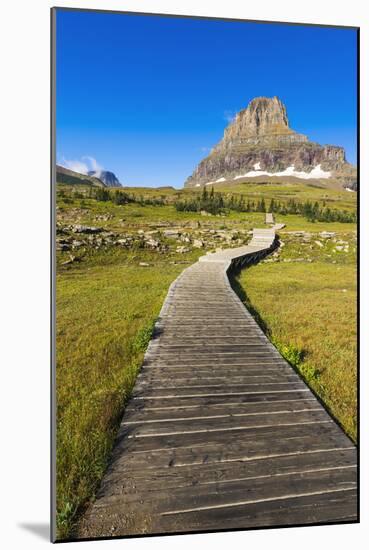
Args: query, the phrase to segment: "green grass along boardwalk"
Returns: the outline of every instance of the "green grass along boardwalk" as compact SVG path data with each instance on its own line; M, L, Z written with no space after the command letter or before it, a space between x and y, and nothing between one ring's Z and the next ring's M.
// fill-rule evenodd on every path
M248 246L207 255L183 272L170 287L131 398L126 409L108 468L95 501L87 511L80 524L78 537L93 537L290 525L356 520L356 448L315 397L310 390L269 341L231 288L227 275L227 269L256 261L276 247L274 229L254 230L254 237Z

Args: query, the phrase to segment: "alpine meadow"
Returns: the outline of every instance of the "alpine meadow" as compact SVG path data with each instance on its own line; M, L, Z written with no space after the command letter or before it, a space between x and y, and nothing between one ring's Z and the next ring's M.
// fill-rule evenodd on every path
M56 85L55 240L56 258L55 473L55 539L59 541L159 534L357 522L357 405L357 198L359 187L356 160L356 29L128 14L59 8L53 10L56 21ZM314 69L321 88L317 91L307 73ZM278 72L271 55L272 43L281 66ZM332 66L326 76L322 58L330 58Z

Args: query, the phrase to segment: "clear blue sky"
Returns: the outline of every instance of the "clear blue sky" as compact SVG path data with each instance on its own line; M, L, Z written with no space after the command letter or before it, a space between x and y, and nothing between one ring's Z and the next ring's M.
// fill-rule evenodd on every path
M167 185L181 187L196 165L221 138L228 118L248 104L256 96L279 96L286 105L291 128L307 135L311 140L345 147L348 160L356 164L356 30L271 24L71 11L62 9L57 11L57 162L78 162L92 166L91 156L101 167L114 171L123 184L152 186Z

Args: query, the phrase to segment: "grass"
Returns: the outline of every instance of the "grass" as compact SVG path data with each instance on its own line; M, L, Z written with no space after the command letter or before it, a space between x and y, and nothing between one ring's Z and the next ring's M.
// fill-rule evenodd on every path
M181 255L175 253L176 242L164 239L161 234L160 239L170 245L165 252L110 246L98 248L84 247L72 251L79 261L62 265L69 257L69 252L58 252L57 303L57 514L58 538L68 539L81 512L93 496L104 472L122 414L136 377L157 316L170 284L185 267L196 260L205 250L193 249ZM356 292L355 281L356 244L353 237L356 226L352 224L310 222L298 215L278 216L276 221L288 224L279 234L285 243L278 260L291 260L262 263L241 273L235 283L241 295L284 356L300 371L353 438L356 430L355 317ZM61 225L80 224L99 226L123 236L136 234L140 230L162 229L161 225L185 228L189 234L204 229L248 230L254 227L265 227L263 213L232 213L225 217L218 216L204 217L197 213L177 212L170 201L194 191L167 189L127 189L134 194L168 198L168 204L157 206L130 204L120 206L87 198L79 185L77 196L72 186L58 186L57 219ZM332 200L335 208L355 208L355 194L314 188L307 185L239 185L227 189L232 192L241 192L251 199L258 199L262 192L267 200L273 197L279 201L283 195L300 200ZM335 250L338 243L327 239L322 247L315 243L319 231L335 231L338 238L349 242L348 252ZM288 232L301 230L314 233L309 243ZM140 262L148 263L149 267L139 267ZM86 238L76 234L76 240Z
M304 182L294 183L280 182L282 183L268 183L264 184L255 182L249 183L221 184L216 184L213 190L224 192L235 193L244 195L246 199L255 200L263 198L267 201L273 199L279 201L287 201L291 199L302 202L309 200L313 202L317 201L325 204L331 208L344 209L351 210L356 208L356 193L351 193L344 190L339 190L324 188L320 188Z
M309 248L311 263L292 261L301 259L300 253L302 246L291 240L285 244L278 261L261 263L240 273L237 279L239 294L275 345L286 359L297 368L310 386L319 396L350 437L355 441L357 424L356 380L356 261L354 252L337 252L330 257L325 249L331 250L334 244L330 242L322 248L315 246L314 254ZM355 247L348 233L345 237L351 249ZM288 263L282 260L293 260ZM307 256L306 250L302 255Z
M170 283L182 270L184 266L168 264L165 260L158 261L154 253L146 252L133 258L132 254L124 253L111 265L81 265L60 271L57 278L57 510L58 539L67 537L82 506L93 494L104 471L125 403L130 393L143 358L144 352L150 339L154 321L158 314ZM138 267L138 260L150 261L150 267Z

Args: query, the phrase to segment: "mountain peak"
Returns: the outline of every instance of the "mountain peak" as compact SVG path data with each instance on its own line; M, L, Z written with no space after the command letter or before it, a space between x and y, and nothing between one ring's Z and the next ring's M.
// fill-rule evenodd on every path
M297 133L290 129L287 114L286 107L279 98L275 96L274 98L260 97L254 98L249 104L246 109L241 110L236 116L233 122L225 129L223 141L220 145L227 149L229 144L230 146L261 143L260 142L280 141L297 142L307 141L307 137Z
M356 169L346 162L344 148L330 145L323 146L309 141L307 136L298 133L290 128L285 105L278 97L257 97L250 101L246 108L241 110L225 129L223 138L211 151L209 156L202 160L193 173L185 182L185 186L198 187L207 184L260 176L269 177L269 176L292 175L305 179L318 178L339 180L344 186L356 179Z
M281 100L276 96L272 98L262 97L254 98L245 109L241 111L236 119L238 124L242 123L242 127L245 129L245 133L249 135L263 135L272 133L283 130L289 131L289 124L285 107Z
M113 172L104 170L100 170L98 171L90 171L89 170L88 175L99 179L108 187L121 187L122 185L119 181L118 179Z

